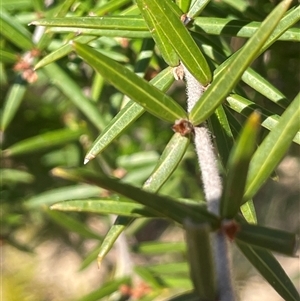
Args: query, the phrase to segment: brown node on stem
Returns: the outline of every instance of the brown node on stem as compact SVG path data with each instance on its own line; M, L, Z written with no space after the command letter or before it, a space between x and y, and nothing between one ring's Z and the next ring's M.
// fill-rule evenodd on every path
M183 80L184 78L184 69L182 65L181 64L173 68L172 73L173 71L173 75L175 79L176 80Z
M184 15L181 15L180 19L182 23L186 26L191 22L192 18L188 17L187 14L182 14Z
M221 224L221 231L231 240L229 241L233 241L236 236L236 235L240 230L240 225L234 220L223 220Z
M192 123L189 121L185 119L179 119L181 120L176 120L174 125L172 127L173 131L176 132L180 133L183 136L189 135L190 133L194 131L194 127Z

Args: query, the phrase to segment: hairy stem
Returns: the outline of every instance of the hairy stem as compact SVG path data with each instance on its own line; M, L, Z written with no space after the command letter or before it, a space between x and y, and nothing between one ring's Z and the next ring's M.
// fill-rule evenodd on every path
M222 182L219 173L217 159L215 154L210 132L209 131L205 124L199 126L194 128L195 137L194 138L194 142L202 177L204 192L207 203L208 210L214 214L219 215L220 200L222 193ZM224 233L220 231L212 234L216 272L217 288L220 301L232 301L236 300L235 292L232 279L230 248L228 239ZM201 97L205 89L183 65L185 73L185 77L187 88L187 107L189 113L196 103Z

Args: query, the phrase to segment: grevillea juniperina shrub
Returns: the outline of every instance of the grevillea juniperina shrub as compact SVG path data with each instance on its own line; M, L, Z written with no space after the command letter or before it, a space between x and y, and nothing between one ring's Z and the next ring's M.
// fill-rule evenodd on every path
M47 3L18 0L20 6L4 0L1 15L3 35L1 53L5 93L1 124L4 185L5 189L3 206L9 217L4 222L3 239L19 249L28 250L33 246L16 241L14 235L22 226L22 217L27 216L30 224L39 216L38 228L47 231L58 226L65 229L55 235L79 250L88 238L100 243L85 259L82 268L98 261L100 271L108 253L115 245L118 251L115 266L126 265L110 274L110 280L79 300L206 300L239 300L239 279L235 279L232 261L232 249L235 245L250 263L284 300L299 300L299 295L292 281L271 252L294 256L297 249L295 229L276 229L265 225L258 220L255 199L266 181L273 176L276 168L292 146L300 143L299 129L300 97L296 88L298 79L288 73L299 61L299 55L286 57L275 47L278 43L291 50L299 40L299 6L291 0L283 0L277 4L260 2L199 0L73 1ZM130 238L138 236L138 229L146 229L148 223L156 219L166 220L170 226L184 229L185 243L153 242L147 244L154 254L179 253L183 262L177 263L176 256L166 265L137 266L133 258L134 249L123 234L126 229L132 229ZM104 237L85 225L91 215L101 218L110 226ZM272 64L284 61L286 69L271 84ZM79 233L77 245L67 239L70 231ZM178 96L185 88L185 100ZM142 243L136 253L142 254ZM24 184L26 189L14 190ZM35 241L42 241L38 234Z

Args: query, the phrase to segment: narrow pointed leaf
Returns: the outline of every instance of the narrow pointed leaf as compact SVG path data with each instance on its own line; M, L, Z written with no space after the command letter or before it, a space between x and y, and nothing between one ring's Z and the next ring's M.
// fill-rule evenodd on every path
M242 223L240 226L240 230L237 232L236 239L248 244L259 247L291 256L294 256L297 249L297 239L296 234L291 233L284 231L251 224Z
M143 186L146 191L154 192L158 191L167 180L172 174L180 162L184 155L188 146L190 141L188 137L182 136L178 133L175 133L169 142L159 160L156 166L151 175L147 180Z
M279 37L287 30L292 26L298 22L299 22L300 6L295 6L285 14L281 21L275 29L271 36L268 39L261 50L260 54L266 50L268 48L275 42L276 42Z
M98 265L100 265L105 256L106 256L113 246L113 245L122 232L124 231L127 226L131 224L134 219L134 218L126 216L118 216L113 224L105 236L99 249L98 256L97 254L97 259Z
M37 20L30 23L30 25L35 25L55 27L68 27L83 28L108 30L131 31L148 31L148 28L144 20L141 16L105 16L103 17L79 17L57 18L50 18Z
M91 230L83 223L75 219L64 213L60 212L53 212L49 210L47 212L46 210L47 215L58 224L67 229L70 231L75 232L84 237L98 240L102 237L100 236Z
M267 49L287 30L297 22L299 21L300 6L296 7L298 8L294 8L285 14L285 15L279 22L275 28L272 34L270 35L261 48L257 53L255 57L257 57L261 54ZM223 73L220 72L220 70L229 68L227 67L230 66L234 63L242 50L243 52L246 45L240 49L230 56L220 67L218 71L223 77ZM284 0L280 5L284 6L284 10L286 10L290 4L288 0ZM262 24L262 25L266 23L266 19ZM249 47L250 41L250 40L247 43ZM254 40L254 36L250 39ZM267 19L272 19L268 17Z
M98 197L103 190L97 186L95 186L84 184L75 185L64 187L58 188L43 192L32 197L24 201L24 205L28 208L32 208L40 206L47 206L54 203L77 198Z
M193 19L197 16L200 15L203 10L210 1L211 0L197 0L193 2L193 4L187 14L188 17ZM197 20L196 18L193 22L194 25L196 20Z
M17 54L12 52L5 49L0 49L0 62L5 63L14 63L18 60L18 56Z
M14 10L16 7L17 6L19 10L29 10L33 8L33 1L29 0L2 0L0 4L1 9L4 8L10 11L10 10Z
M76 0L67 0L63 2L62 2L61 6L59 8L57 13L55 13L55 17L64 17L69 11L71 7L75 1Z
M71 32L78 35L79 31L81 35L89 35L99 37L103 36L107 37L111 37L116 38L114 37L135 38L151 38L152 36L148 29L147 27L147 29L143 31L137 30L123 30L101 29L95 29L76 27L50 27L47 31L55 33L67 33Z
M256 110L257 110L263 114L261 114L262 118L262 123L261 125L265 128L271 131L275 128L280 120L280 116L272 113L259 106L247 99L239 95L235 94L232 94L226 98L227 102L233 110L241 114L246 117L247 117L251 114ZM295 136L293 140L295 143L300 144L300 132L298 131Z
M239 248L250 262L269 283L277 292L284 300L291 301L298 301L300 298L299 294L297 290L284 270L274 256L268 251L257 247L251 246L247 244L242 242L236 241L236 243Z
M255 209L254 204L252 200L249 200L240 207L242 213L244 218L245 218L248 223L253 224L257 224L257 218Z
M176 3L183 13L187 13L188 9L189 10L192 0L176 0Z
M204 17L200 17L193 20L193 25L190 29L195 32L204 33L211 35L218 35L233 36L249 38L252 36L259 27L261 23L253 21L252 22L239 20L226 19L222 18ZM300 34L298 28L290 28L277 39L279 40L300 42ZM187 15L190 16L190 11Z
M96 301L100 300L109 295L114 293L115 292L119 291L121 285L126 284L124 285L129 285L130 283L130 279L128 278L123 278L119 279L114 279L101 285L101 287L82 297L77 299L79 301Z
M1 118L1 131L5 131L14 117L21 103L27 89L26 84L23 82L17 82L12 85L7 93L6 98L5 96L4 106Z
M59 5L58 5L56 9L52 10L48 15L52 16L53 17L65 17L65 16L68 12L75 1L76 0L66 0L68 1L64 1ZM42 36L38 39L37 44L38 49L43 50L41 49L46 49L50 43L53 37L53 34L50 32L44 32Z
M253 68L248 68L242 77L242 80L251 87L258 92L275 103L284 108L288 106L289 102L284 94L275 87L263 77L252 69Z
M28 184L34 182L34 176L31 174L25 171L13 169L5 168L1 168L1 184L2 186L7 185L11 183L24 183Z
M142 43L142 45L137 57L136 63L134 69L135 73L139 76L143 78L144 78L147 70L149 66L151 60L153 56L154 46L155 48L155 42L151 39L144 39Z
M33 43L31 40L31 36L30 32L25 29L19 22L16 18L12 16L8 13L2 8L1 7L0 14L1 30L1 34L8 40L15 45L21 49L25 50L29 50L33 48Z
M137 0L137 4L140 9L140 11L146 22L154 40L163 58L168 65L174 67L179 65L179 58L177 54L172 46L169 42L163 31L159 28L155 28L155 21L152 16L148 9L143 9L143 0Z
M53 175L70 180L91 183L115 192L133 200L150 208L159 216L164 218L168 218L181 224L185 218L189 217L193 220L207 222L214 228L218 226L219 221L217 217L195 203L195 206L180 203L169 197L147 192L138 188L121 182L117 180L94 174L85 170L65 170L60 168L56 168L52 171Z
M64 145L69 142L80 139L78 138L86 131L83 129L72 130L68 129L61 129L63 130L58 130L38 135L21 141L11 146L7 149L3 151L3 155L6 157L23 155L40 151L49 148L60 145Z
M64 45L58 49L52 52L40 60L35 66L35 70L45 66L56 61L61 58L67 55L71 52L73 51L73 50L72 46L69 43ZM96 39L98 37L93 36L89 36L87 35L85 36L81 36L74 38L74 40L83 44L87 44L92 41Z
M212 83L201 97L201 101L198 101L190 113L190 121L196 126L208 118L223 101L228 94L234 87L239 80L243 73L256 57L260 53L261 49L288 8L292 0L284 0L276 7L261 25L255 33L233 59L224 66L220 66L218 74Z
M249 164L256 147L256 141L260 125L260 115L258 112L254 112L247 121L232 151L228 161L227 170L227 175L221 200L220 207L220 215L224 218L231 219L238 213L243 197L245 187Z
M94 263L95 259L97 256L98 250L100 246L99 244L95 247L85 255L85 257L82 261L79 268L78 267L78 271L82 271L86 269L86 268L90 266L90 264Z
M110 143L120 135L138 118L145 112L145 109L137 103L133 101L129 101L126 105L109 123L106 127L96 139L88 152L85 157L85 163L93 159L97 155L103 151ZM149 82L154 86L162 91L166 91L174 81L174 77L171 71L171 68L167 68L161 72L153 79Z
M78 54L110 82L123 93L142 106L150 113L166 121L173 122L178 119L184 118L186 117L186 113L179 104L178 104L171 98L126 68L89 47L85 45L74 43L74 47Z
M128 202L124 201L120 202L115 200L105 199L76 199L74 200L66 201L54 204L50 208L51 210L68 211L85 212L89 212L103 214L107 215L108 214L113 214L123 216L128 216L133 218L140 217L156 217L155 213L151 212L151 209L148 209L143 205L132 202Z
M289 102L286 98L286 96L268 81L254 70L250 67L248 67L241 77L241 80L258 92L275 103L284 108L288 106ZM218 50L216 45L213 46L208 44L202 44L202 47L205 54L213 60L219 63L226 61L226 56L219 51ZM238 52L237 52L231 56L235 56ZM231 60L230 56L227 60ZM279 24L282 22L281 20Z
M53 63L48 65L43 68L49 78L51 78L51 82L65 95L70 99L78 109L84 113L87 118L97 129L102 130L105 126L104 120L97 107L95 103L88 99L83 93L81 89L71 77L66 74L57 64Z
M109 1L103 5L100 6L95 12L95 14L100 15L104 15L114 11L123 6L132 2L131 0L112 0L114 1Z
M216 141L218 152L221 159L224 167L227 165L227 160L228 162L229 155L234 143L234 137L230 126L231 126L224 109L221 105L216 110L214 114L210 116L209 123L210 129L211 129Z
M154 26L154 30L162 31L168 39L170 44L171 44L186 67L202 85L206 86L210 82L212 77L210 69L206 60L199 48L182 22L181 22L180 17L175 11L170 2L165 0L164 1L152 0L143 0L143 9L148 10L152 17L155 21Z
M189 144L189 139L186 137L184 137L177 133L175 133L172 138L169 142L165 149L152 173L146 182L144 183L143 188L144 189L151 192L157 192L172 174L180 162ZM105 237L98 254L98 262L101 262L102 260L112 247L114 242L122 232L129 224L133 222L133 219L125 217L119 216L116 220L114 224L110 229Z
M189 271L189 267L186 261L181 261L183 262L176 262L153 264L148 265L144 268L148 268L147 269L155 274L159 275L178 274L183 274L187 275Z
M256 151L250 163L249 170L244 198L244 202L252 198L258 190L271 174L282 159L292 142L296 134L300 129L299 119L300 113L300 95L299 93L290 105L282 115L277 125L268 135L264 140Z
M134 251L140 254L150 255L150 254L154 255L155 254L160 254L176 252L181 253L185 253L186 251L186 244L183 242L165 242L152 241L148 242L143 242L138 244L134 249Z

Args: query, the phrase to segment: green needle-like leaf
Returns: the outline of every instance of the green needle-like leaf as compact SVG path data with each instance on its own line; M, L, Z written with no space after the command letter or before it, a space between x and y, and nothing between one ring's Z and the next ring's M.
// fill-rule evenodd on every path
M97 258L98 266L100 266L101 262L111 249L119 236L125 229L127 226L131 224L134 219L134 218L126 216L118 216L114 223L109 230L105 236L99 249L99 254L98 252ZM94 260L96 257L95 255Z
M25 50L29 50L33 48L33 43L31 40L31 36L30 32L25 29L19 22L16 18L10 15L2 8L1 7L0 13L1 31L1 35L2 35L11 42L15 45L21 49Z
M249 200L240 207L242 213L244 218L245 218L248 223L253 224L257 224L257 218L255 208L252 200Z
M81 129L73 130L66 128L67 129L55 130L57 131L48 132L26 139L16 143L3 151L3 156L7 157L23 155L36 152L59 145L65 144L74 140L78 140L81 135L86 131L82 127Z
M61 58L69 54L73 49L71 44L70 46L70 43L64 45L58 49L52 52L43 58L35 65L35 69L38 69L56 61ZM74 38L74 40L83 44L87 44L92 41L96 39L98 37L93 36L89 36L87 35L85 36L81 36Z
M101 287L83 297L76 299L79 301L95 301L103 299L103 298L112 294L115 292L119 291L121 285L127 285L127 287L130 283L130 279L128 278L122 278L120 279L114 279L101 285Z
M297 239L296 234L291 233L284 231L269 228L251 224L241 223L240 225L241 229L237 232L236 239L248 244L259 247L267 249L287 255L294 256L297 249Z
M230 123L228 119L225 111L223 107L219 106L216 110L214 114L210 117L209 121L209 125L210 129L211 129L216 141L218 151L224 167L227 165L228 157L229 159L230 150L231 150L234 143L234 136L232 132Z
M269 283L277 292L284 300L291 301L298 301L300 298L299 294L297 290L284 270L274 256L268 251L261 248L255 247L239 241L236 241L236 243L239 248L250 262Z
M197 16L200 15L204 8L209 4L210 0L195 0L197 1L193 1L193 4L187 14L188 17L192 19L193 19ZM196 20L197 20L196 18L193 22L194 25Z
M281 21L275 29L271 36L268 39L261 50L260 54L263 52L268 48L275 42L276 42L278 38L292 26L298 22L299 22L300 6L295 6L285 14ZM298 32L299 34L299 29Z
M62 212L53 212L49 210L48 209L47 214L47 215L57 223L63 227L73 232L75 232L79 234L84 237L98 240L102 238L97 234L91 230L83 223L69 216Z
M192 0L176 0L176 3L183 13L187 13L188 9L189 10Z
M85 170L66 170L59 168L55 168L53 171L53 175L70 180L91 183L115 192L144 205L150 208L159 216L164 218L168 218L181 224L188 217L195 221L199 221L208 222L212 228L218 227L219 221L217 217L202 207L195 204L195 206L180 203L172 198L148 192L121 182L117 180L94 174Z
M243 200L245 202L253 197L258 190L271 174L282 159L300 128L299 120L300 112L300 94L298 94L291 104L282 115L277 125L268 135L264 140L256 151L251 161L247 180L246 189Z
M285 108L289 105L289 101L285 98L287 97L275 87L263 77L256 72L251 68L248 68L244 73L242 77L242 80L256 91L260 93L264 96L283 108Z
M17 54L12 52L5 49L0 49L0 62L5 63L14 63L18 60L18 56Z
M284 108L288 106L289 102L287 101L286 96L275 87L263 77L251 68L249 67L243 74L241 78L244 82L255 90L280 106ZM205 54L213 60L219 63L226 61L226 56L219 51L218 50L216 45L204 44L202 42L202 47ZM278 26L283 22L281 19ZM237 52L231 56L235 56L238 52ZM230 56L227 60L231 60Z
M165 149L152 173L148 179L143 185L143 189L154 193L158 191L172 174L180 162L189 144L189 138L182 136L178 133L175 133L172 138L169 142ZM133 220L132 218L128 218L119 216L105 237L98 254L98 262L100 263L108 252L112 248L113 244L117 238L122 232Z
M12 85L7 93L6 98L5 96L4 106L1 118L1 131L5 131L10 123L14 117L20 105L25 94L27 88L25 83L23 82L17 82Z
M143 18L139 16L105 16L103 17L79 17L57 18L50 18L37 20L30 23L30 25L35 25L55 27L73 27L78 28L101 29L111 30L128 31L147 31L148 29L146 24Z
M75 34L88 35L98 37L103 37L101 36L109 37L113 37L136 38L152 38L151 34L147 27L144 31L136 30L123 30L101 29L95 29L76 27L50 27L47 31L55 33L67 33L71 32ZM146 23L145 26L146 28Z
M219 68L219 71L213 82L208 88L201 98L201 101L198 101L190 113L190 121L196 126L208 118L223 101L228 94L234 87L239 80L243 73L252 62L255 57L260 53L261 49L288 8L292 0L284 0L276 7L261 25L260 27L235 57L235 59L230 61L230 64L226 62L225 66Z
M95 50L85 45L74 43L74 48L81 57L101 74L110 82L123 93L142 106L150 113L164 120L172 123L179 119L186 118L186 113L179 104L176 103L173 99L156 88L141 78L125 67L108 58Z
M155 254L160 254L176 252L181 253L185 253L186 251L186 244L183 242L166 242L150 241L148 242L144 242L137 244L139 245L134 248L134 251L140 254L150 255L150 254L154 255Z
M259 27L261 23L259 22L253 22L237 20L227 19L222 18L202 17L198 17L193 22L193 26L189 29L195 32L204 33L211 35L218 35L233 36L249 38L254 34ZM277 39L279 40L300 42L300 34L298 28L290 28Z
M148 10L154 20L154 30L158 30L163 32L172 46L174 48L181 60L188 69L198 80L204 86L211 82L211 77L212 77L210 69L206 60L199 48L182 22L181 22L180 17L175 11L172 5L169 1L147 0L143 0L143 9Z
M260 115L258 112L254 112L249 118L246 123L239 138L231 152L228 162L227 169L227 175L221 200L220 207L220 214L223 218L232 219L238 212L242 202L248 170L249 164L256 147L256 141L260 124Z
M36 195L26 200L23 204L28 208L34 208L40 206L47 206L59 202L72 199L81 198L98 197L103 190L97 186L90 185L84 184L79 184L75 185L53 189Z
M155 22L156 22L153 18L151 14L148 9L143 9L143 2L145 2L141 0L137 0L137 4L140 10L140 11L146 22L154 40L162 56L168 65L174 67L179 65L179 58L177 54L165 35L164 36L164 31L159 28L155 28Z
M127 4L133 2L130 0L113 0L108 2L103 5L100 6L95 12L95 14L100 15L104 15L108 13L113 12L119 8Z
M75 1L76 0L65 0L67 1L63 1L62 4L57 7L58 8L50 12L50 16L55 17L65 17L71 7ZM50 43L53 37L53 34L49 32L46 32L46 34L44 33L38 41L37 46L40 50L47 48L47 47Z
M31 174L25 171L13 169L5 168L1 168L1 184L2 186L7 185L13 183L26 183L28 184L34 182L34 176Z
M276 127L280 119L280 116L272 113L259 106L247 99L239 95L235 94L232 94L226 98L228 104L229 104L230 108L246 117L250 116L255 110L257 110L261 113L262 119L262 123L261 125L265 128L271 131ZM293 140L295 143L300 144L300 132L298 131L295 136Z
M112 141L120 135L138 118L145 112L145 109L137 103L131 100L126 105L109 123L94 142L90 149L85 157L85 163L93 159L97 155L103 151ZM162 91L166 91L174 81L174 77L171 71L171 68L167 68L161 72L153 79L149 82L154 86Z
M124 201L120 202L115 200L105 199L76 199L74 200L66 201L54 204L49 208L52 210L68 211L85 212L90 212L102 214L113 214L123 216L128 216L133 218L140 217L157 217L154 212L142 205L132 202L128 202Z
M84 113L87 118L97 129L102 130L105 126L105 124L102 116L99 112L97 106L83 94L82 90L76 82L55 63L45 66L43 69L51 80L54 85L61 90L63 94L67 96L74 104L78 109Z
M156 166L152 173L143 186L143 190L144 189L151 192L155 192L159 190L162 186L172 174L182 159L185 153L190 141L188 137L182 136L178 133L175 133L167 145Z

